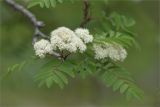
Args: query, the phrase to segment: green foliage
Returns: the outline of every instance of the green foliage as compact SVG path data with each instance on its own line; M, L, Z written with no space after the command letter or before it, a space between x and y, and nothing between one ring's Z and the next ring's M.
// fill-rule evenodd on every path
M101 32L101 34L96 34L95 37L96 38L95 41L97 43L103 44L108 43L112 43L110 44L116 43L121 45L126 48L129 48L134 46L138 48L139 47L138 44L133 37L127 34L119 32L110 31L108 32Z
M113 12L109 17L109 19L114 27L116 27L114 28L118 30L121 29L129 31L127 30L129 26L130 27L131 27L135 25L135 20L132 19L132 18L124 16L125 15L121 15L115 12Z
M43 66L41 71L36 73L35 77L34 75L34 80L37 82L39 82L39 87L40 87L45 84L49 89L53 84L54 83L58 84L61 87L59 88L63 88L67 83L68 85L68 77L66 76L69 76L73 78L75 77L75 73L73 72L72 67L70 70L69 66L68 68L69 62L67 62L63 64L61 64L61 63L55 66L55 61L51 60L53 61L50 61Z
M26 62L27 61L24 61L18 64L15 64L12 66L8 68L8 73L10 73L16 71L21 71L24 66L25 66Z
M118 91L126 96L127 100L130 100L134 98L141 100L143 97L143 91L135 85L135 81L134 80L131 76L130 73L123 68L118 65L110 60L110 59L99 61L94 61L88 57L81 61L78 60L79 61L77 64L77 60L76 60L72 61L71 60L66 62L60 63L59 61L55 63L56 62L52 60L47 63L40 69L42 69L39 73L38 71L34 77L35 81L38 82L40 87L43 85L46 85L49 89L54 83L60 86L60 88L64 88L64 86L68 84L68 77L72 77L73 79L76 75L80 75L83 78L87 77L85 76L93 75L93 74L99 77L108 87L112 87L113 91Z
M72 77L73 78L77 75L79 75L84 79L86 76L94 74L96 70L96 66L94 62L92 62L92 60L88 58L85 58L85 59L79 62L77 61L67 61L62 63L59 61L56 62L52 60L47 62L41 69L41 71L37 72L34 77L34 80L39 83L39 87L43 86L41 85L46 85L49 89L53 84L54 83L55 83L61 87L59 88L63 88L64 86L68 84L68 77Z
M88 58L86 58L74 65L74 69L77 73L78 70L78 74L84 79L89 75L93 75L95 73L96 69L96 65L92 60L92 58L91 60L88 56Z
M9 72L7 72L8 74L12 72L20 71L26 66L29 64L30 64L35 61L39 59L37 56L32 56L27 60L25 60L19 63L13 65L9 67L8 67L7 71Z
M3 74L5 75L0 76L1 79L7 78L8 77L13 73L20 71L22 71L22 70L25 66L27 63L27 61L23 61L23 62L15 64L9 67L8 68L6 73Z
M102 64L100 68L99 66L99 71L103 72L104 73L100 73L100 78L108 87L112 87L113 91L117 91L119 90L121 94L124 94L126 96L127 100L131 100L131 99L135 98L139 100L141 100L143 97L143 91L135 85L134 81L130 75L130 73L128 72L123 68L114 63L108 62L107 62L108 64L106 65Z
M108 87L112 87L113 91L118 91L118 89L120 93L125 95L128 100L135 98L140 100L143 96L143 92L136 86L134 81L128 72L123 68L119 66L110 59L106 59L99 61L95 60L94 58L93 47L91 43L87 48L88 48L86 52L82 55L83 54L77 54L76 58L68 59L62 63L61 60L51 60L49 61L35 74L34 79L38 83L40 87L44 85L45 85L49 88L54 84L58 84L60 88L64 88L64 86L68 84L68 79L69 77L73 78L77 75L78 75L84 79L85 78L90 75L94 76L98 76ZM109 16L109 18L105 16L101 21L99 29L95 29L99 31L99 32L94 35L94 43L104 44L109 43L114 44L114 43L122 45L125 48L129 48L134 46L138 46L134 37L134 33L127 29L130 27L134 25L136 23L131 19L126 17L118 14L114 13ZM10 68L9 67L9 71L13 71L17 69L23 68L23 64L17 64Z
M37 56L32 56L27 60L25 60L19 63L13 65L7 68L7 72L3 73L5 74L1 76L0 77L3 79L8 77L13 73L21 71L24 71L24 68L31 64L32 63L39 59Z
M74 0L31 0L28 6L28 8L29 8L39 5L42 9L44 7L49 8L50 7L54 7L59 3L63 3L65 1L71 1L71 2Z
M129 27L132 27L135 23L135 22L132 18L128 17L123 16L125 15L120 15L120 14L113 12L115 13L113 13L108 17L104 14L103 18L99 21L97 22L101 24L100 25L97 30L97 28L94 29L99 33L96 33L94 36L95 39L94 40L95 43L105 44L106 43L116 43L121 45L126 48L129 48L135 46L137 48L139 48L139 46L135 39L135 33L130 30L129 31Z
M138 99L142 99L143 95L143 93L135 84L135 82L130 75L128 71L121 67L116 64L109 59L98 61L94 59L94 55L90 54L86 52L80 59L73 60L68 59L63 62L62 61L53 59L49 61L41 68L40 69L34 76L34 80L38 83L40 87L44 85L46 85L49 89L54 84L58 84L60 88L64 88L64 86L68 84L68 79L69 77L73 78L77 75L79 75L83 78L85 78L90 75L98 76L108 87L112 87L113 91L119 91L120 93L125 95L128 100L134 98ZM96 33L94 36L94 43L104 44L109 43L113 44L116 43L121 45L125 48L129 48L134 46L138 46L135 39L135 33L128 29L131 29L129 28L135 25L135 21L133 19L117 13L112 13L108 18L105 14L103 17L101 21L100 22L100 27L96 26ZM65 1L74 1L72 0L31 0L29 5L27 6L30 8L38 5L43 8L44 7L48 8L51 7L55 7L58 3L62 3ZM8 72L6 73L8 74L14 71L19 71L23 68L26 63L27 62L23 62L23 63L13 65L12 67L8 68ZM93 47L88 46L87 49L91 52L93 53ZM98 30L99 32L98 34L97 32Z

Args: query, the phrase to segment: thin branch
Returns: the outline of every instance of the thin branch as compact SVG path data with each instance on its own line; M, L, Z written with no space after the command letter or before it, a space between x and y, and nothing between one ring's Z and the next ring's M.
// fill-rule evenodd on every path
M42 21L38 21L35 16L36 15L32 15L34 14L32 13L24 7L21 5L17 3L13 0L4 0L6 3L16 10L20 12L29 19L35 28L35 32L33 36L33 43L35 43L39 35L40 36L43 38L48 39L48 36L47 36L40 31L40 28L43 27L44 27L44 23Z
M35 29L35 34L34 32L32 44L34 44L38 39L38 37L41 37L45 39L49 39L49 37L42 32L40 30L41 27L44 27L44 23L42 21L38 21L34 14L28 10L23 6L17 3L13 0L4 0L6 4L7 4L16 10L20 12L30 20L33 25ZM53 55L57 57L60 57L60 54L55 52L53 52Z
M89 13L90 3L89 5L89 0L83 0L83 19L80 25L80 27L84 28L83 27L91 20L91 17Z
M80 27L84 28L87 23L91 20L91 15L90 17L89 11L90 5L89 4L89 0L83 0L83 19L80 25ZM71 53L68 54L63 57L64 61L65 60L69 57Z

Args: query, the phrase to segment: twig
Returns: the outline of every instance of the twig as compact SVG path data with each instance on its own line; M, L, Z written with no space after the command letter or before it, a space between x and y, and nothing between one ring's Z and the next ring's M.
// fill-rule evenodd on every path
M89 4L89 0L83 0L83 19L80 25L80 27L84 28L87 23L91 20L91 15L90 17L89 11L90 5ZM64 61L65 60L69 57L67 56L70 56L71 53L68 54L64 56L63 57Z
M28 10L23 6L17 3L13 0L4 0L6 4L10 5L11 7L20 12L30 20L33 25L35 29L35 34L34 32L33 39L32 44L33 44L37 41L39 36L45 39L49 39L49 37L42 32L40 30L41 27L44 27L44 23L42 21L38 21L33 13ZM57 57L60 57L60 54L56 52L53 52L53 55Z
M41 29L39 28L44 27L44 23L42 21L38 21L35 16L35 14L34 16L32 12L31 14L31 12L21 5L17 3L13 0L4 0L5 2L16 10L20 12L25 16L28 17L28 18L34 26L35 28L35 32L33 36L33 45L37 40L38 36L41 36L43 38L48 39L48 36L47 36L39 30Z
M89 0L83 0L83 7L84 5L83 12L83 19L80 25L80 27L84 28L83 27L91 20L91 17L89 13L90 3L89 5Z

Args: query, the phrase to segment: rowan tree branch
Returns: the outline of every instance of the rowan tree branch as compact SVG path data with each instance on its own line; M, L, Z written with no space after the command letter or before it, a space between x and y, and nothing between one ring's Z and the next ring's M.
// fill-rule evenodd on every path
M83 0L83 19L80 25L80 27L83 27L81 28L85 27L85 26L91 19L91 17L89 13L90 3L89 5L89 0Z
M49 37L42 32L41 32L40 28L45 26L46 25L42 22L44 21L41 21L37 20L37 19L33 13L28 10L23 6L19 4L13 0L4 0L6 4L7 4L16 10L20 12L30 20L33 25L35 29L35 32L33 36L32 44L34 45L34 44L38 39L40 37L45 39L49 39ZM60 54L56 52L53 52L53 55L57 57L60 57Z
M41 32L40 28L45 26L44 22L42 21L37 20L37 19L33 13L28 10L23 6L17 3L13 0L4 0L6 3L7 4L9 5L16 10L20 12L30 20L33 25L35 29L35 34L34 32L32 44L33 44L38 40L38 36L39 37L46 39L49 39L49 37L42 32ZM83 19L80 25L80 27L85 27L85 26L91 19L91 17L89 13L89 9L90 5L89 4L89 0L83 0L83 7L84 5L83 12ZM59 53L55 52L54 51L53 55L60 58L61 56ZM70 55L68 55L64 57L64 61L68 56Z

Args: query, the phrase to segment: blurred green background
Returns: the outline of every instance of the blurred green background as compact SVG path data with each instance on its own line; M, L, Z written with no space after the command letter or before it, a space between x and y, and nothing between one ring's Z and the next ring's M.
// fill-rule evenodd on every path
M108 14L115 11L122 14L133 17L136 21L136 25L134 29L138 35L137 39L141 47L141 50L130 49L128 57L123 65L130 71L135 79L137 84L144 90L145 94L144 101L126 101L124 96L119 94L118 92L114 92L109 88L105 87L102 83L94 78L90 77L84 80L78 78L74 79L70 79L69 85L64 88L63 90L56 86L49 89L44 87L38 88L36 83L32 79L33 75L39 67L41 63L28 67L25 71L13 73L11 76L1 82L0 93L0 107L160 107L160 74L159 67L160 69L159 56L160 48L157 46L160 42L160 35L159 7L160 5L158 0L111 0L105 3L100 0L94 0L91 5L92 7L91 15L98 18L101 13L101 10L104 9ZM34 52L31 45L32 39L32 35L34 31L32 26L26 17L15 11L11 8L1 1L0 4L0 47L0 75L4 74L7 70L7 68L13 64L18 63L33 56ZM42 9L40 7L36 7L29 9L36 15L39 20L44 20L46 26L41 30L47 34L54 29L60 26L66 26L75 29L79 24L82 18L82 5L80 0L80 2L59 4L56 8ZM19 0L22 4L27 5L24 3L28 0Z

